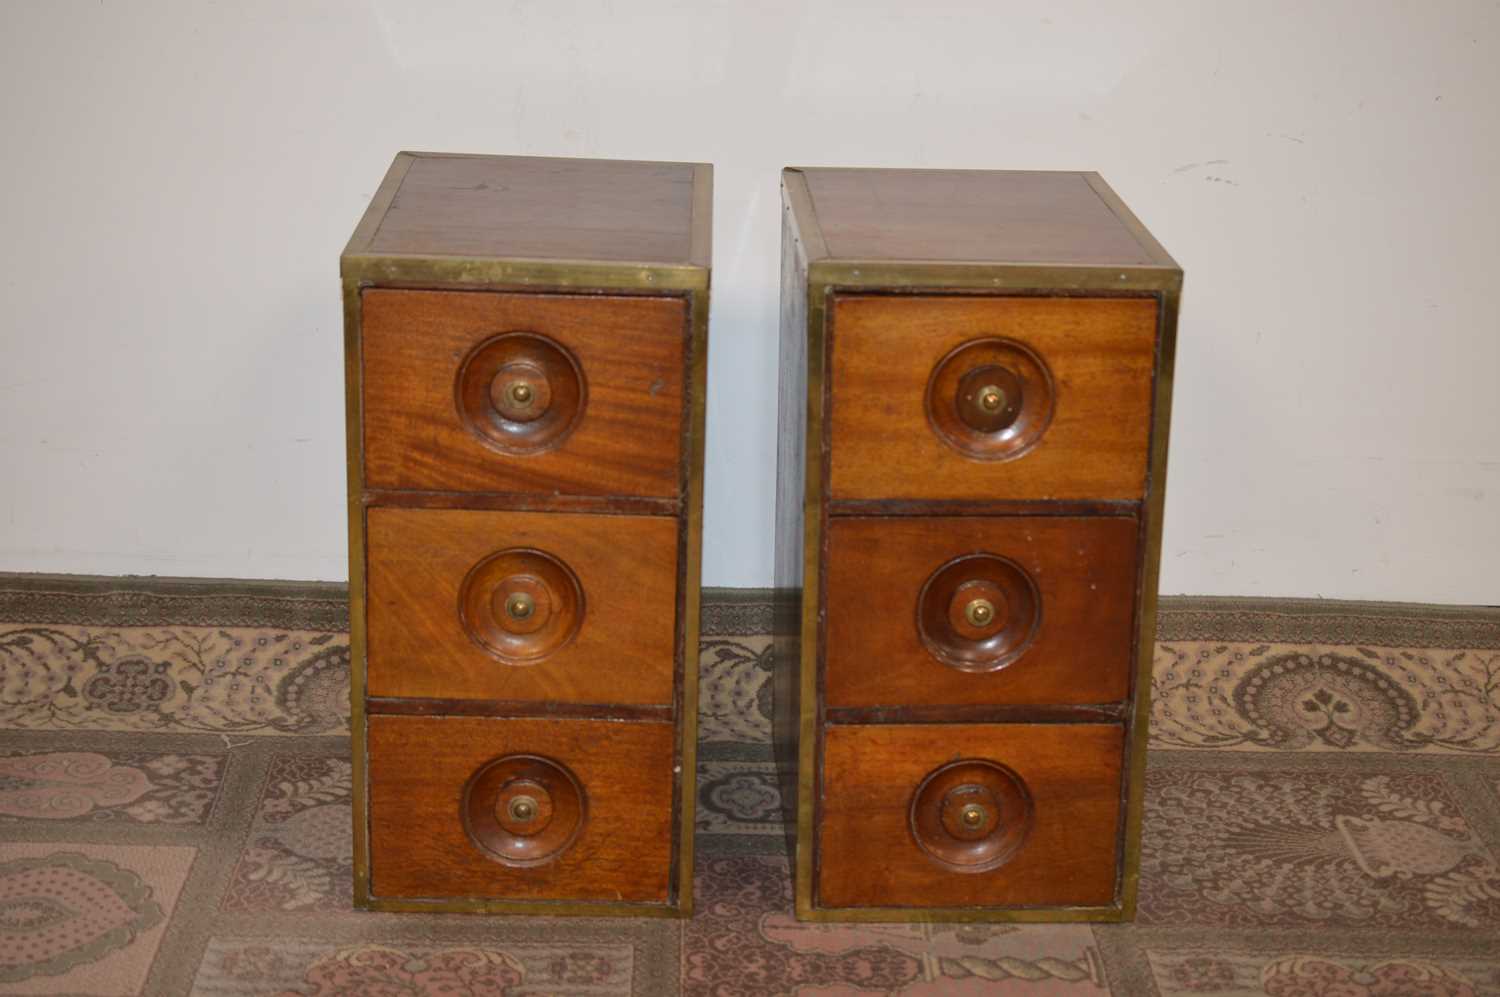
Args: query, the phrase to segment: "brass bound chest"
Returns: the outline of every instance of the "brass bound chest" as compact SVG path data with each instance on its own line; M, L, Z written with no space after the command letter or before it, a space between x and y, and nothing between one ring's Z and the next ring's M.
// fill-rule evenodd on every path
M783 174L783 264L777 543L776 741L794 839L797 914L811 919L1120 920L1133 916L1175 328L1182 273L1097 174L790 169Z
M691 906L703 441L712 174L705 165L401 153L342 255L346 345L355 820L355 900L381 910L475 910L556 914L685 914Z

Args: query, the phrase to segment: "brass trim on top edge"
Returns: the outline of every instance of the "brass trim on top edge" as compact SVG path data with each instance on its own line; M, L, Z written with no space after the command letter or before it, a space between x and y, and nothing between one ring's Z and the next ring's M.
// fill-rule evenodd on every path
M579 293L621 291L664 294L707 290L709 277L704 267L688 264L614 263L579 260L506 259L388 254L379 255L345 254L341 259L341 276L369 285L425 285L458 288L469 287L502 288L517 291L566 290Z

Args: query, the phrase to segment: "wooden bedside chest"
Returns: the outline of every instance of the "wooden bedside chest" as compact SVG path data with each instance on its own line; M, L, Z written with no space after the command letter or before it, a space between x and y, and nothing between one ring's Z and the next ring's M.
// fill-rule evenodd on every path
M1133 917L1175 328L1181 280L1179 268L1096 174L822 169L789 169L783 174L782 326L777 528L776 742L794 840L797 915L816 920L1121 920Z
M356 904L383 910L452 910L552 914L685 915L691 908L704 411L710 248L711 170L707 165L401 153L394 162L342 257L346 343Z

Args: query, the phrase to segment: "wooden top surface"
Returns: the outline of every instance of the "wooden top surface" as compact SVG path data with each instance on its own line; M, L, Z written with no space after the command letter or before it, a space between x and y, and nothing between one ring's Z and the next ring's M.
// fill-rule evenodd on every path
M798 223L811 259L872 262L983 263L1042 266L1061 265L1177 268L1174 262L1095 172L1046 172L793 168L783 174L788 190L804 185L805 197L792 196Z
M711 167L700 164L405 152L399 153L345 251L346 256L589 261L603 263L708 266L710 237Z

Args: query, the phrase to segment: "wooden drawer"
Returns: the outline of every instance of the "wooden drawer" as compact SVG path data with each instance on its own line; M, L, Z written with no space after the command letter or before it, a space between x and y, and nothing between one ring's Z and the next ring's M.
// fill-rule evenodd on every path
M1129 695L1129 672L1133 661L1139 524L1135 517L969 516L961 517L833 517L828 525L825 697L829 707L895 707L1003 704L1101 704L1122 701Z
M369 696L613 704L672 704L677 645L679 522L676 518L495 511L376 508L367 512L368 584L367 692ZM514 597L530 599L530 612L521 620L509 614Z
M362 294L364 441L364 480L369 488L504 493L549 493L679 498L681 492L688 306L683 298L370 289ZM523 406L507 393L518 386L530 393Z
M967 499L971 500L1138 499L1145 495L1158 303L1146 298L895 296L839 295L835 300L832 333L830 493L831 499ZM997 411L984 411L981 398L994 399Z
M540 900L554 899L667 903L672 882L674 729L671 724L584 720L372 716L368 721L371 895L376 898L466 898Z
M825 731L816 901L824 907L975 907L1029 905L1101 905L1113 902L1117 889L1123 729L1113 724L932 725L834 726Z

